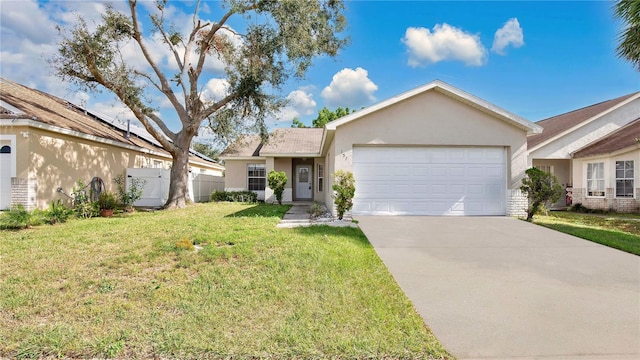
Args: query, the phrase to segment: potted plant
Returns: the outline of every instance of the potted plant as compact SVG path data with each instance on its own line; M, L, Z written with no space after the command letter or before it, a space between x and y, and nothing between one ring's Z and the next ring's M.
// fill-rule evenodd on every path
M144 179L132 177L130 183L128 187L127 186L125 175L121 174L112 180L117 185L118 199L124 207L126 212L134 212L134 203L142 198L144 187L148 181Z
M115 196L111 192L105 191L100 193L98 200L98 204L100 211L100 215L103 217L111 217L117 204Z

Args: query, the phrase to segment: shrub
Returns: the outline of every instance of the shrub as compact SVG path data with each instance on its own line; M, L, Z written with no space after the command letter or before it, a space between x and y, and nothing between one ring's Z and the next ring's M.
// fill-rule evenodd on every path
M117 189L117 198L120 202L125 208L132 208L134 203L142 197L143 191L147 181L144 179L132 177L128 189L126 183L126 179L124 174L120 174L114 178L113 181L116 185Z
M79 179L76 186L72 190L74 209L77 217L87 219L98 215L98 209L96 204L92 202L90 198L86 192L86 186L81 179Z
M326 209L324 205L318 202L314 201L310 206L308 210L307 211L309 214L311 219L315 219L325 214Z
M527 221L531 221L533 217L540 209L544 204L557 201L562 194L562 187L555 176L549 173L533 167L526 170L526 176L522 181L523 185L519 189L527 195L529 202L527 210Z
M238 202L253 203L257 202L257 194L251 191L234 191L230 192L224 191L214 191L211 196L211 201L220 202L228 201L229 202Z
M268 175L267 179L269 188L273 190L279 205L283 204L282 203L282 195L284 191L287 180L288 180L285 171L278 172L274 170L271 170Z
M353 205L353 198L355 194L355 181L352 173L339 170L334 173L334 184L332 187L334 191L334 201L336 205L338 214L338 219L342 219L345 212L349 211Z
M59 200L54 201L49 204L49 210L44 213L44 217L46 222L53 225L54 224L62 223L66 222L73 213L73 209L69 209L63 204L62 200L58 199Z
M22 203L14 206L8 211L4 213L0 220L0 229L12 229L14 230L23 229L42 224L42 218L38 212L33 212L26 210Z
M117 201L113 193L107 191L103 191L105 192L100 193L98 200L98 206L100 210L114 210L117 204Z

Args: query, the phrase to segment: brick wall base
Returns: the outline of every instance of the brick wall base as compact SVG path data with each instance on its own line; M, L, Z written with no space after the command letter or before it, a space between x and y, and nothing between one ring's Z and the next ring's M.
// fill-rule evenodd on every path
M586 197L586 189L582 188L573 188L573 199L572 203L575 204L580 203L586 207L592 209L597 209L605 211L611 211L623 213L636 213L640 211L640 188L636 188L636 198L616 198L613 196L614 192L614 188L607 188L605 191L605 198Z
M528 202L526 195L521 192L520 189L512 189L507 191L506 207L507 215L517 217L526 217L527 214Z

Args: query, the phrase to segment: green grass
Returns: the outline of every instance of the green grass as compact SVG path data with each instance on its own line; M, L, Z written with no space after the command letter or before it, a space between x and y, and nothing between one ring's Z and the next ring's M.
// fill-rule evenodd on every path
M182 210L130 214L112 218L96 218L25 230L0 232L0 357L23 358L56 357L141 358L357 358L451 358L426 326L388 272L360 230L325 226L277 230L275 226L288 206L222 204L197 204ZM204 247L197 252L184 249L184 239Z
M534 219L534 223L601 244L633 254L640 255L640 216L631 214L583 214L567 212L552 212L547 216L541 216L537 215Z

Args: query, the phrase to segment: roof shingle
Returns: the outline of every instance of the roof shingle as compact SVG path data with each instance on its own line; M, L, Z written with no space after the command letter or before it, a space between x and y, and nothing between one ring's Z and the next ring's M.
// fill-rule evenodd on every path
M270 155L300 155L319 154L321 150L321 146L324 129L320 128L283 128L279 129L275 129L269 136L266 142L262 142L259 135L247 135L242 137L237 141L233 143L222 152L221 157L250 157Z
M636 92L613 99L579 109L563 114L552 117L536 122L536 124L542 126L544 130L541 134L531 136L527 138L528 148L530 149L581 123L619 104L640 92Z
M598 155L607 154L633 146L640 146L640 118L639 118L611 133L605 137L573 153L573 158L580 158Z

